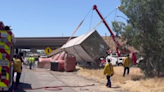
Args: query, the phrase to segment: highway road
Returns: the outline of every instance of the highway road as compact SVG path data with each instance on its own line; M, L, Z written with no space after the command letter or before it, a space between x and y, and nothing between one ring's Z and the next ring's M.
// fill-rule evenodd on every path
M46 71L46 70L41 69L37 69L31 70L24 68L22 73L20 81L22 83L19 86L19 88L23 88L23 89L27 88L32 89L30 88L35 88L49 86L66 86L66 84L65 84L57 78L51 74L52 73ZM29 90L21 90L19 89L13 91L15 92L51 92L47 90L46 91L43 87L43 89ZM61 88L63 89L56 92L77 92L72 89L68 87L64 87L66 88Z
M22 83L19 85L19 89L20 87L21 89L22 90L18 89L10 92L124 92L126 91L122 91L119 87L115 86L113 88L109 88L111 89L105 87L105 84L103 84L94 80L90 79L77 75L77 72L58 72L50 71L46 69L41 69L35 68L32 70L27 69L29 68L24 67L23 70L20 81ZM24 89L32 89L40 87L53 86L68 86L66 85L75 86L84 86L82 87L62 87L62 90L54 91L49 91L44 89L26 90ZM89 86L87 85L91 85L94 84L94 86Z

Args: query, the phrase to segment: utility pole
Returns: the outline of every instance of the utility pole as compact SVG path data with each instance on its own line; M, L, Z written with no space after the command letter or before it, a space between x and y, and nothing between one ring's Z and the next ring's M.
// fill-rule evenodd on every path
M62 36L63 38L63 34L62 32Z

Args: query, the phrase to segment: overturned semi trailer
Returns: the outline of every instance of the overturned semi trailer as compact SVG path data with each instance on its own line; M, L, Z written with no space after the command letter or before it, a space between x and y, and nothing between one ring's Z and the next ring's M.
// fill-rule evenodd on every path
M83 35L78 37L71 40L67 43L62 46L62 49L68 53L68 54L72 54L72 55L76 56L76 62L82 64L90 63L94 64L99 65L100 61L99 60L100 57L102 56L106 57L107 56L106 52L109 47L106 43L98 33L96 30L95 31L91 31L86 34Z

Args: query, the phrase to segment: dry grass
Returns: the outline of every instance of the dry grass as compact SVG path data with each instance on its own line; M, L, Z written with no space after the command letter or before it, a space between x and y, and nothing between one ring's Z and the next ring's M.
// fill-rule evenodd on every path
M111 78L113 85L116 85L121 87L122 89L127 90L133 92L164 92L164 78L158 78L148 79L144 79L144 75L141 73L140 69L136 68L131 68L130 71L130 75L125 77L122 77L123 69L123 67L114 67L115 75ZM106 79L104 75L103 74L103 69L96 69L98 70L90 69L86 69L79 67L77 67L81 69L78 72L79 75L91 78L96 80L100 82L106 83Z

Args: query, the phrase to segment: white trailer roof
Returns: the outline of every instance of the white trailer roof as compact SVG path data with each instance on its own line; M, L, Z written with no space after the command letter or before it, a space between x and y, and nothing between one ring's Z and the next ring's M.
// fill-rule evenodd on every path
M85 34L70 40L70 41L63 45L61 48L67 48L72 46L81 44L81 43L93 33L96 31L95 29L95 31L91 31Z

